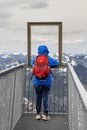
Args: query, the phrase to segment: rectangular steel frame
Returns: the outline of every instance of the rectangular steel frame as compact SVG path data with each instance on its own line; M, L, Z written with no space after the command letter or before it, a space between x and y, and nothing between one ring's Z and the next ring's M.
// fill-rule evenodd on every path
M28 50L27 48L28 54L28 68L30 66L31 54L31 26L58 26L59 28L58 29L59 33L58 37L59 41L58 40L59 46L58 45L59 55L59 65L62 66L62 22L27 22L27 46Z

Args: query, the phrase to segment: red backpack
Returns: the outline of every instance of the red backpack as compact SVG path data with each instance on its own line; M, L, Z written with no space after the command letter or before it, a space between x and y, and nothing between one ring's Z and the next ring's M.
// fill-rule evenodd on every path
M50 72L50 68L48 62L48 57L45 55L38 55L35 60L34 63L34 65L32 71L34 76L35 76L39 79L46 79L48 75Z

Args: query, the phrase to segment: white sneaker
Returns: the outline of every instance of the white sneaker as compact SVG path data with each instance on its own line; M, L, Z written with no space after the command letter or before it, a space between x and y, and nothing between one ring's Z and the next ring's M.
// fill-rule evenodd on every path
M35 117L36 120L40 120L41 118L40 114L37 114Z
M49 121L50 120L50 116L48 115L43 115L42 118L44 121Z

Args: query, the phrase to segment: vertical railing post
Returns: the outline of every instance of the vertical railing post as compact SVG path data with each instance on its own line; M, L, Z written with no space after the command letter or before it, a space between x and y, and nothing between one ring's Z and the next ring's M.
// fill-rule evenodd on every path
M59 62L61 68L62 65L62 21L59 25Z
M13 90L13 94L12 107L11 119L11 123L10 130L14 129L13 128L13 116L14 112L13 114L14 110L14 106L15 96L15 92L16 80L16 70L14 73L14 83Z
M28 66L30 66L31 53L31 27L29 23L27 23L27 44L28 50L27 48L28 54Z

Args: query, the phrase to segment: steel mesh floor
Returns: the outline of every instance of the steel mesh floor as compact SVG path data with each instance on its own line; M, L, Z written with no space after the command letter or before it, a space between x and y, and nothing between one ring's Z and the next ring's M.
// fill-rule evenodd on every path
M51 115L51 120L49 121L37 120L35 119L35 115L34 114L24 113L23 114L15 127L14 130L69 130L68 125L68 118L67 114L57 114L55 115L51 114L50 117Z

